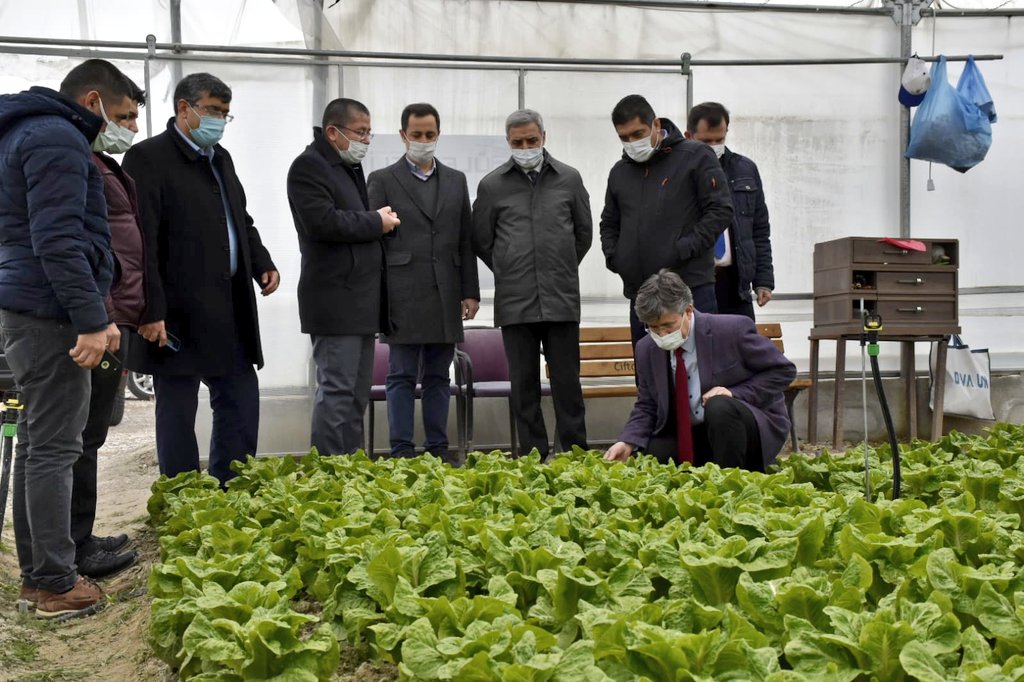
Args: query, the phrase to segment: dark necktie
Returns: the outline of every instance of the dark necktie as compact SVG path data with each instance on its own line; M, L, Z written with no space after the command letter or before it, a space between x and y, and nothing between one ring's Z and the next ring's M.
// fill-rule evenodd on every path
M532 185L536 185L537 178L539 177L539 171L532 170L527 172L528 177Z
M675 392L677 435L677 463L689 462L692 464L694 460L691 415L687 375L684 361L682 348L678 348L674 351L676 360L675 381Z

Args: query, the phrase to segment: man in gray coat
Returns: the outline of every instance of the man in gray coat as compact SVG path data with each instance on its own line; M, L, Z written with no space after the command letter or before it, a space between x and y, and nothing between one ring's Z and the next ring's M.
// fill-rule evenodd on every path
M513 411L524 452L534 448L546 457L549 449L546 428L541 410L540 363L541 345L549 367L558 439L562 451L577 445L586 449L585 410L579 378L579 337L580 303L578 266L592 243L592 221L589 197L577 170L558 161L544 150L545 136L542 117L529 109L514 112L506 119L506 135L513 157L481 180L473 210L473 243L478 255L495 275L495 322L501 329L510 372Z
M463 339L462 319L472 319L479 308L479 289L476 259L472 249L470 207L466 175L437 161L435 154L439 132L439 114L430 103L409 104L402 112L400 133L408 152L395 164L370 174L368 183L370 209L387 206L404 217L401 227L385 236L393 331L384 337L390 348L386 393L392 457L414 457L414 406L417 380L422 383L422 413L426 439L424 450L449 462L447 426L450 399L449 372L456 343Z

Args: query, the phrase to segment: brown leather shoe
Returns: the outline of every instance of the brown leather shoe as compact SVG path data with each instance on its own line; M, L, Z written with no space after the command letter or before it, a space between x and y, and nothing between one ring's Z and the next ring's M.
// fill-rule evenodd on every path
M39 599L39 591L37 588L28 586L23 583L22 585L18 599L19 602L26 602L29 609L34 609L36 606Z
M71 617L93 613L102 607L104 595L101 589L89 579L83 576L79 576L78 580L72 589L63 593L55 593L42 589L38 589L38 599L36 607L36 617L43 618Z

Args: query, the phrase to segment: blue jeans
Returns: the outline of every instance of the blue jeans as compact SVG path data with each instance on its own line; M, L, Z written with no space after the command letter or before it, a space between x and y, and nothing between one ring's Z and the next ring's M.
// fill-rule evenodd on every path
M455 346L451 344L389 344L389 369L386 381L386 393L391 449L392 456L411 456L415 453L414 438L414 416L416 384L420 383L422 387L421 408L426 439L424 450L439 457L447 456L449 444L447 430L450 396L449 368L453 359Z
M3 329L4 349L25 407L19 418L18 437L14 467L13 516L17 552L23 581L26 585L57 593L69 591L76 584L75 545L71 535L71 507L74 465L83 454L82 434L86 424L90 400L91 371L76 366L67 352L76 345L78 335L70 323L27 316L0 309L0 325Z

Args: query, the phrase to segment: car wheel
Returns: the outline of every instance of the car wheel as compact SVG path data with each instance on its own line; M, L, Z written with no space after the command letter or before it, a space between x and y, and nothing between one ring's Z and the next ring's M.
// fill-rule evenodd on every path
M116 426L120 424L123 419L125 407L125 391L128 372L124 372L119 383L113 407L109 424L111 426Z
M128 376L127 385L130 392L137 398L141 400L153 400L155 397L155 393L152 375L135 372L129 372Z

